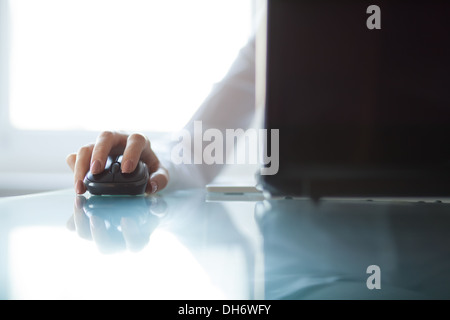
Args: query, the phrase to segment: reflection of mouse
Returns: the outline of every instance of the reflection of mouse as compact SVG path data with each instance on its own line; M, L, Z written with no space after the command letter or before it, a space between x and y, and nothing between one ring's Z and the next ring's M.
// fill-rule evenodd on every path
M85 176L84 183L91 194L100 195L133 195L144 194L149 177L149 173L146 164L141 161L140 160L135 170L131 173L122 173L121 170L122 155L119 156L109 157L103 172L98 174L93 174L89 171Z

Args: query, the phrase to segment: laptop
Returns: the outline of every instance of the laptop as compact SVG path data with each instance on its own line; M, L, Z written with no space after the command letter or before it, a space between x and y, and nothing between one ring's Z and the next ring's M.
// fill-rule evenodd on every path
M259 182L263 189L273 195L304 196L318 198L327 196L364 197L442 197L450 196L450 18L450 1L364 1L268 0L265 46L264 113L264 127L268 130L279 129L279 171L273 175L260 175ZM269 155L274 150L269 143L266 151Z

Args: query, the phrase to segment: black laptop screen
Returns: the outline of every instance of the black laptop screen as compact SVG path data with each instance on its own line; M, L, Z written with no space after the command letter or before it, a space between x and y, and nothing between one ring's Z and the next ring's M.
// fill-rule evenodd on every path
M265 126L270 129L280 129L280 170L301 166L328 166L397 167L443 165L450 163L450 79L450 1L368 1L268 0L268 31ZM369 29L367 24L371 14L366 11L370 5L377 5L379 9L379 29Z

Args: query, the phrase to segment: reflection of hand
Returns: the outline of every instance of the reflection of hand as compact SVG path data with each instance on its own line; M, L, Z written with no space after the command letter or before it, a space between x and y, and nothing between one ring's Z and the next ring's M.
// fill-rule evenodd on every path
M112 197L92 196L88 199L83 196L76 196L74 206L74 213L67 223L69 229L77 232L80 237L85 239L94 240L101 252L110 253L127 249L131 251L141 251L147 244L151 234L158 225L161 217L165 214L167 207L165 201L157 197Z

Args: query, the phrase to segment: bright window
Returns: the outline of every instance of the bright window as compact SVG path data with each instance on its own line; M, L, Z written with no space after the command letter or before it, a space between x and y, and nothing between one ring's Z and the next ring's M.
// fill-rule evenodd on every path
M165 142L166 132L180 129L205 99L214 84L222 79L235 58L240 48L245 45L252 32L257 0L17 0L0 0L0 151L0 195L72 187L73 177L65 161L67 154L77 151L81 146L94 141L101 130L113 130L138 131L148 135L154 147Z
M170 131L180 129L202 102L215 82L220 81L225 74L239 50L246 42L252 30L252 0L27 0L9 1L11 30L11 40L9 83L9 116L13 128L29 130L95 130Z

